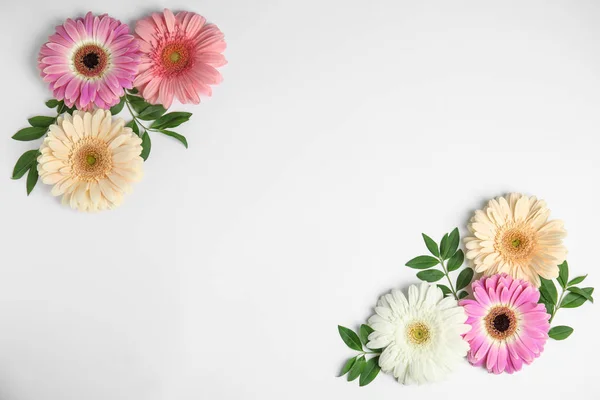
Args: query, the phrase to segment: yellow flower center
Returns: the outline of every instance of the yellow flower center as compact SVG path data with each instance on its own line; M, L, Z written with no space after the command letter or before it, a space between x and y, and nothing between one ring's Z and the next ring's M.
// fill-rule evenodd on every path
M426 344L429 340L431 335L428 326L421 322L415 322L408 325L407 332L407 336L409 341L414 344L419 345Z
M85 137L74 145L69 157L70 165L74 176L83 181L96 182L101 180L108 176L113 167L112 158L112 153L105 142L97 138L89 137Z
M181 56L178 52L172 52L170 56L170 60L174 63L178 62L180 60Z
M523 223L511 223L500 228L497 233L495 239L495 248L499 254L503 257L506 262L517 263L521 264L529 261L536 250L538 241L536 232L530 227Z

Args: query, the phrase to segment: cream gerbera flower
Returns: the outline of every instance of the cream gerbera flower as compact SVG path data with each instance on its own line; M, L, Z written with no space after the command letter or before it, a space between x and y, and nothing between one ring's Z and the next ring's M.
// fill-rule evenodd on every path
M423 283L418 287L413 285L408 288L408 300L400 290L394 290L380 298L375 309L376 314L367 321L374 331L369 336L368 347L372 349L384 348L378 362L382 371L392 373L402 384L431 382L441 379L455 368L462 360L469 349L469 345L461 336L470 330L470 326L466 324L467 316L465 311L453 297L444 297L442 292L436 285Z
M471 220L468 227L473 236L465 238L467 251L466 258L473 261L476 272L492 275L499 273L506 273L516 279L524 279L539 287L540 283L540 276L546 279L558 278L559 266L566 258L567 251L562 241L566 234L563 222L559 220L548 221L550 210L546 207L546 203L533 197L513 193L508 196L490 200L487 206L482 210L477 210Z
M124 193L130 192L130 183L140 180L143 174L142 168L143 160L140 155L142 150L140 138L129 128L125 127L122 119L113 120L110 112L99 109L93 112L74 111L73 116L68 114L58 117L56 125L50 125L49 132L40 149L38 160L38 171L43 183L53 185L52 194L56 196L63 195L63 203L82 211L93 211L111 209L121 204Z

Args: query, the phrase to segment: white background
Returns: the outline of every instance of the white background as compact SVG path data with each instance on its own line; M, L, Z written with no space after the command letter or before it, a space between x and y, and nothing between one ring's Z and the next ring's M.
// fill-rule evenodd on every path
M405 388L383 374L365 389L336 376L345 359L354 354L339 339L336 324L356 327L368 317L378 297L389 289L417 282L414 273L402 264L425 251L419 234L424 231L437 238L457 225L464 234L467 220L488 199L515 190L546 199L555 217L566 221L571 274L591 273L585 286L599 286L598 254L600 145L600 3L592 1L247 1L104 1L18 1L4 2L0 15L3 144L0 148L0 393L1 400L365 399L526 398L562 399L577 394L587 399L600 397L599 306L587 304L577 309L560 311L555 323L574 326L575 332L566 342L549 342L541 358L514 375L493 376L466 363L444 383ZM42 184L27 199L24 182L9 179L16 158L35 144L9 140L33 115L50 113L42 103L51 96L36 70L37 51L57 24L91 10L130 22L162 7L200 12L226 32L228 65L222 69L225 80L201 106L177 106L173 109L194 111L192 120L178 130L189 138L189 151L170 138L155 136L143 180L120 209L93 216L64 209Z

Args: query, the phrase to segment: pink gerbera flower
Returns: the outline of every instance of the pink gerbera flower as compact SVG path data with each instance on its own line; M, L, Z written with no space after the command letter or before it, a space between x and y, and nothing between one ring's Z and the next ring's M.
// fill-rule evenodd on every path
M153 104L161 103L166 108L170 107L174 97L180 102L198 104L202 95L210 96L212 92L210 86L221 82L222 76L215 68L226 64L226 60L222 53L226 47L223 33L213 24L207 24L205 18L192 12L180 12L175 15L166 8L163 13L155 13L148 17L137 22L135 32L139 36L143 55L139 73L134 82L144 99Z
M74 20L69 19L62 25L56 27L56 33L49 37L49 41L40 48L38 68L45 82L49 83L56 99L63 100L68 107L76 106L79 110L90 110L94 106L107 109L117 104L124 93L124 88L131 89L139 64L139 43L129 31L129 26L106 15L98 16L88 13L85 17Z
M550 315L546 313L545 305L537 303L540 295L538 290L529 283L522 280L516 280L505 274L498 274L475 281L472 285L475 300L463 300L459 303L464 307L468 316L467 323L473 328L463 336L470 344L468 359L470 363L477 366L484 365L488 371L497 374L504 372L510 373L521 370L523 363L529 364L541 354L548 336Z

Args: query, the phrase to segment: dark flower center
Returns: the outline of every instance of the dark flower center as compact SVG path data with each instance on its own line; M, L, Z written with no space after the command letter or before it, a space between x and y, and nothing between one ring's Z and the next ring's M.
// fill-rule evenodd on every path
M505 314L500 314L494 318L493 323L494 328L499 332L504 332L509 329L510 325L510 321L509 317Z
M99 63L99 58L98 54L94 53L89 53L84 56L83 57L82 61L85 66L89 69L94 69Z

